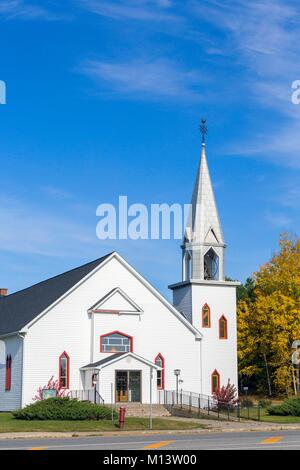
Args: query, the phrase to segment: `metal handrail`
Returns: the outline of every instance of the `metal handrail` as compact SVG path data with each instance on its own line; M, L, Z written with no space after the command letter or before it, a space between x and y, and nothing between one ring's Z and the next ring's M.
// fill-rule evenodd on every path
M239 420L244 419L261 420L261 408L259 405L249 406L245 406L240 402L232 403L224 402L213 396L205 395L194 392L189 392L181 390L160 390L158 393L158 403L164 405L166 408L171 410L172 414L186 412L190 415L193 412L197 412L199 416L202 414L223 419L232 419Z
M104 399L103 398L97 390L96 391L96 395L99 399L100 403L104 405Z

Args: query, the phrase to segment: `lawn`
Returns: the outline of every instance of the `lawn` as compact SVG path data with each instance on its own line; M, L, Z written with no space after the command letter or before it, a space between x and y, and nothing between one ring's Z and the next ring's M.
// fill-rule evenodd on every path
M72 432L89 431L93 432L97 431L101 432L116 431L120 430L118 425L114 425L109 421L104 420L94 421L36 421L20 420L14 419L12 413L0 413L0 433L9 432L32 432L36 431L65 432ZM153 430L180 430L206 428L204 426L194 422L189 422L176 420L165 418L153 418ZM127 417L125 423L124 430L149 430L149 418L139 418Z
M286 424L291 423L300 423L300 417L298 416L280 416L268 415L266 409L262 409L261 412L261 422L278 423Z
M290 423L300 423L300 417L298 416L283 416L269 415L266 408L261 408L260 411L260 422L277 423L287 424ZM250 419L257 420L258 415L258 411L257 408L250 408L249 411ZM243 408L245 409L242 409L240 414L241 418L243 418L247 419L247 408Z

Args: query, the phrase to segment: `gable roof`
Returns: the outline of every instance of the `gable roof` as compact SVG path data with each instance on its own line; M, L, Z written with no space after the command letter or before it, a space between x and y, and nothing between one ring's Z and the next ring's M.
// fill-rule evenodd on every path
M102 257L93 261L59 275L7 296L0 297L0 335L4 335L9 333L18 332L48 307L51 305L110 256L112 252Z
M117 362L122 359L128 357L132 357L137 360L146 364L158 370L161 370L161 367L156 365L156 364L132 352L129 352L125 353L118 353L114 354L96 362L92 363L89 364L81 368L82 370L86 369L97 368L102 369L100 368L105 367L112 363Z
M74 288L89 275L100 268L102 264L114 257L154 295L189 330L190 330L197 340L203 337L202 333L194 326L142 276L130 265L126 262L124 258L114 251L96 260L28 288L5 297L0 298L0 336L16 334L46 313L51 308Z

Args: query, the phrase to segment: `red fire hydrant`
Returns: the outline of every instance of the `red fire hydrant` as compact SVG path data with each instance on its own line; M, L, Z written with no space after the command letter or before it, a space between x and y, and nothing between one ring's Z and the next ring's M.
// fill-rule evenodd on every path
M124 426L125 420L126 408L124 407L120 407L119 412L119 424L121 430Z

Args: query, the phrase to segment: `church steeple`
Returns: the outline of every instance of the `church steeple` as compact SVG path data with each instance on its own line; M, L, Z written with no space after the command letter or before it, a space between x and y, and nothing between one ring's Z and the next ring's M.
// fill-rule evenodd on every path
M212 185L207 162L204 138L206 133L205 121L203 119L200 127L202 134L202 140L201 157L194 188L189 216L185 230L183 243L182 247L183 251L183 281L188 280L224 280L224 251L225 245Z

